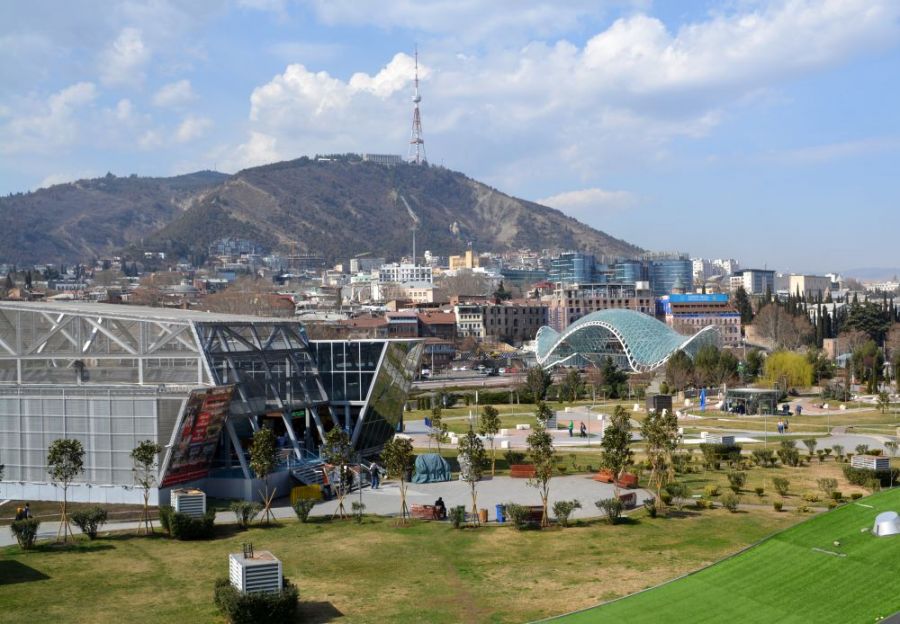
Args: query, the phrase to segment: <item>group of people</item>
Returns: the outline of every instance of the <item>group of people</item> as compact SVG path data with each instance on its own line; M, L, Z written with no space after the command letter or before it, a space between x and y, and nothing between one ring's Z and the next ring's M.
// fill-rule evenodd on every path
M586 425L583 420L580 424L580 430L579 437L584 438L588 437L587 433L587 429ZM574 433L574 421L570 420L568 427L569 437L573 437Z
M777 429L779 434L783 434L787 433L789 426L787 419L781 420L780 418L777 424Z
M30 507L30 504L26 502L24 507L18 507L16 511L15 520L18 521L28 519L33 517Z

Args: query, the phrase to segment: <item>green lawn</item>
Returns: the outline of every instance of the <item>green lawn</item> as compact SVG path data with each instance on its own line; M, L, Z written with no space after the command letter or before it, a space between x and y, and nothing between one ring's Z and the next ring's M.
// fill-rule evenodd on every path
M565 529L519 532L505 525L458 531L443 523L418 523L409 528L396 528L392 520L368 518L361 526L349 521L287 522L277 528L255 528L241 534L225 526L215 541L180 542L160 537L110 536L64 549L47 545L25 554L16 547L0 549L0 622L35 622L116 623L131 621L169 623L222 622L212 603L212 580L227 573L227 553L240 551L243 541L273 552L283 560L285 572L300 588L303 622L525 622L580 608L648 587L712 562L798 520L800 515L760 510L751 514L731 514L723 510L710 510L651 520L640 513L631 523L615 526L597 521Z
M900 536L877 538L863 530L871 527L877 512L900 509L900 489L893 489L860 500L860 504L849 504L786 530L744 553L661 587L589 610L559 619L567 624L615 622L815 622L872 622L900 610Z

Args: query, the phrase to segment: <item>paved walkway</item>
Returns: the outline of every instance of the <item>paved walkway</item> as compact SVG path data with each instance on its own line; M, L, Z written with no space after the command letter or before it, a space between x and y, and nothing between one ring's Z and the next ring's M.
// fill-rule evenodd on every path
M593 502L614 496L614 489L612 485L594 481L591 476L582 474L554 477L551 482L550 493L550 506L556 501L578 499L584 508L573 512L572 519L597 517L601 515ZM497 477L493 479L488 478L478 483L478 507L488 509L490 522L496 520L495 505L514 501L524 505L539 505L541 501L537 489L527 486L527 479L515 479L508 477ZM472 506L468 483L455 480L447 482L427 484L408 484L407 504L433 504L438 497L442 497L448 508L458 505ZM399 516L400 498L399 485L393 481L374 491L367 487L362 490L362 503L367 506L364 513L385 516ZM311 515L317 517L331 516L337 508L337 500L323 501L315 506ZM55 539L59 526L59 522L45 522L40 525L38 539ZM102 531L136 531L138 522L107 523ZM16 543L8 527L0 527L0 547ZM276 518L295 519L295 514L288 505L274 508ZM235 521L234 514L229 511L217 512L216 524L229 524ZM350 511L352 502L361 500L358 490L345 499L345 508ZM637 493L638 505L645 499L653 497L651 493L643 489L633 490ZM79 534L78 528L73 526L73 532Z

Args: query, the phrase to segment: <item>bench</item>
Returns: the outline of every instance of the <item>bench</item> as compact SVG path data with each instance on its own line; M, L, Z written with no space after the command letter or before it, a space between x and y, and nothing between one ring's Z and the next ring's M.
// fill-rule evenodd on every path
M530 464L514 464L510 466L510 477L517 478L533 478L537 475L534 466Z
M618 498L622 503L625 509L632 509L636 506L637 502L637 496L635 492L628 492L628 493L619 494Z
M438 520L437 510L434 505L420 505L414 504L410 506L410 514L412 518L427 520Z
M594 480L606 483L612 483L615 479L614 473L608 469L602 469L595 475Z
M631 473L622 473L619 478L619 479L615 481L615 485L619 487L626 488L638 488L638 479L636 475Z

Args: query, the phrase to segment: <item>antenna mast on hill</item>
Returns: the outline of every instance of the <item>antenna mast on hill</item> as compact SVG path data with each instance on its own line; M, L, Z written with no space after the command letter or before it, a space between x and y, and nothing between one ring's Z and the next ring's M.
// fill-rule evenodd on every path
M422 99L419 92L418 67L418 54L416 45L415 52L415 67L414 86L415 90L412 100L414 104L411 135L407 161L418 165L427 163L421 121L419 105Z

